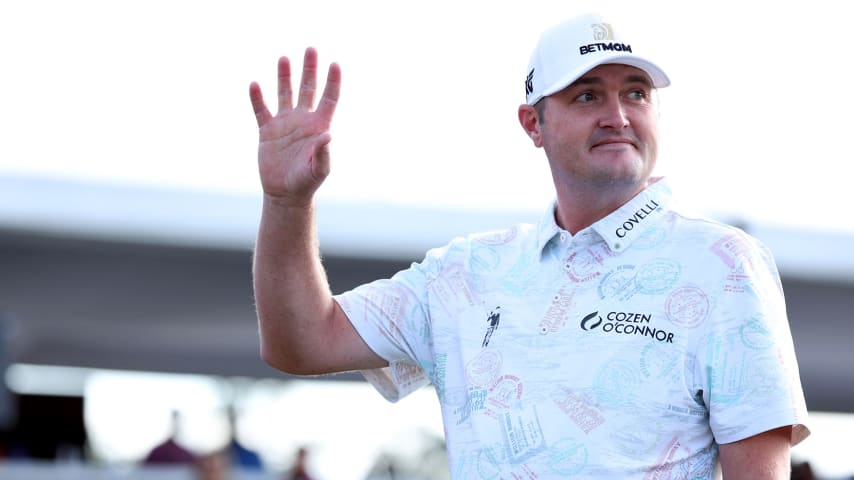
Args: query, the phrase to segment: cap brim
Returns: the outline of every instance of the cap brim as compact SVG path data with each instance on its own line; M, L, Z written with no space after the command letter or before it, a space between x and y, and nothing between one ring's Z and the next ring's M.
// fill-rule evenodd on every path
M589 71L598 66L608 64L620 64L632 66L644 71L649 76L653 86L656 88L662 88L670 85L670 79L661 68L652 62L634 55L615 55L604 58L597 59L584 65L573 71L569 72L543 91L538 97L535 97L528 103L532 105L543 98L558 92L564 89L577 80Z

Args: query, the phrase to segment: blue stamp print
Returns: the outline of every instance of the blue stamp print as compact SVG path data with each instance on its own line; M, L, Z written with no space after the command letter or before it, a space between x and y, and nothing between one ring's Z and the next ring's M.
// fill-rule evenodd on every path
M533 286L538 285L540 270L531 266L539 264L539 258L532 255L525 255L518 258L512 268L505 274L501 280L501 286L506 290L508 294L523 295Z
M743 352L739 349L732 348L731 341L722 334L712 333L707 339L707 360L706 365L708 377L707 381L710 394L710 404L732 404L740 401L744 393L745 385L745 373L747 367Z
M546 450L545 438L540 424L536 409L532 406L513 409L506 412L500 417L501 427L506 451L510 462L516 464L521 463Z
M641 373L647 378L665 381L666 383L680 384L682 379L682 360L681 351L669 345L665 346L658 342L650 342L644 348L641 353L640 366Z
M471 258L471 264L475 272L487 272L495 270L500 264L501 257L495 250L495 248L487 246L482 246L474 245L472 249Z
M660 294L672 288L678 280L681 274L681 268L678 263L668 259L660 258L655 259L641 267L637 274L636 282L641 293L649 295Z
M632 245L634 249L639 249L648 250L656 247L667 237L667 232L662 227L654 227L648 229L635 239Z
M588 453L587 448L584 444L570 437L566 437L557 441L548 451L547 456L547 464L552 471L562 477L569 477L574 476L582 472L587 465L588 461Z
M600 299L617 298L624 300L630 298L637 289L635 285L635 278L636 274L634 265L622 265L607 273L600 282L598 286L598 294Z
M630 361L619 359L615 359L606 363L601 367L594 380L594 391L600 404L608 406L615 406L620 407L629 405L632 400L632 396L641 382L640 376L634 365Z
M741 326L741 337L744 344L751 349L762 350L772 347L774 343L774 337L761 318L754 317L750 319Z
M477 389L469 391L466 402L463 407L454 411L457 416L457 420L456 424L459 425L469 420L469 419L473 413L481 411L485 408L485 404L487 396L487 389Z

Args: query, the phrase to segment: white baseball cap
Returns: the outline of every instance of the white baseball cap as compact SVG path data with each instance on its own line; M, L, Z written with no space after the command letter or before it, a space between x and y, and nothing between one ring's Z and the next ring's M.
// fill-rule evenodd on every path
M563 22L544 31L531 57L525 82L526 103L532 105L544 97L562 90L594 67L612 63L630 65L645 71L656 88L667 87L671 81L661 68L643 56L639 55L639 49L635 45L619 35L612 25L601 16L596 14L585 14Z

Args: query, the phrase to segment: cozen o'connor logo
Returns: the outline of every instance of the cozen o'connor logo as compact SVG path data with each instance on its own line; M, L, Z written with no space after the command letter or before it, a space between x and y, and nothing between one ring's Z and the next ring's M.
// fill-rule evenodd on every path
M583 318L580 325L583 330L588 331L596 328L600 326L603 321L602 317L598 315L598 311L597 311L587 315Z
M609 312L603 316L600 316L598 310L585 316L580 323L580 328L585 331L591 331L595 329L599 329L606 334L631 335L645 337L666 343L673 343L674 333L658 328L652 326L653 314L626 312Z

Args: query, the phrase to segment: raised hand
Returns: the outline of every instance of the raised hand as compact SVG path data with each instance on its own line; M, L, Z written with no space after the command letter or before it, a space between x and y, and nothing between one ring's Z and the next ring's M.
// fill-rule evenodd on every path
M329 144L331 137L329 130L331 122L340 93L341 75L340 67L333 62L329 67L325 89L315 110L315 102L317 67L317 51L309 47L305 52L297 102L294 107L290 62L287 57L280 57L278 64L278 110L274 117L264 102L260 86L254 81L250 86L250 98L259 128L258 164L263 191L268 197L287 206L306 206L311 203L314 193L330 172Z

